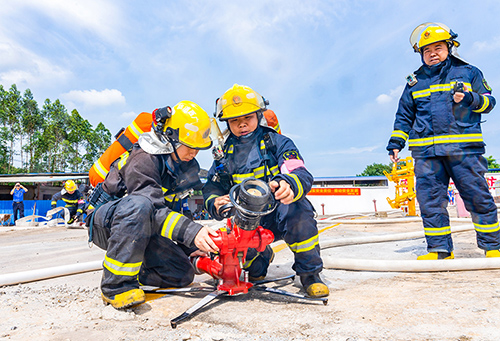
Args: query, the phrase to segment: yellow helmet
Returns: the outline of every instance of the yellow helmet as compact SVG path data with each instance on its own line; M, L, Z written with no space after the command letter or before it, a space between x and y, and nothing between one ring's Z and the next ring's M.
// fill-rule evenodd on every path
M153 124L155 131L159 132L161 136L161 140L166 143L180 143L194 149L208 149L213 145L210 136L211 121L205 110L195 103L190 101L181 101L171 109L167 107L155 110L153 113L154 120Z
M428 22L418 26L418 27L414 29L410 37L410 43L413 48L415 52L421 52L421 49L426 46L437 42L444 41L451 47L452 46L458 47L461 44L455 40L458 36L457 34L453 32L450 28L443 24L437 23Z
M78 188L73 180L67 180L64 185L64 189L68 192L74 191Z
M217 101L216 116L222 121L226 121L229 119L239 117L265 109L267 104L262 96L249 87L241 85L234 84L232 88L228 89Z

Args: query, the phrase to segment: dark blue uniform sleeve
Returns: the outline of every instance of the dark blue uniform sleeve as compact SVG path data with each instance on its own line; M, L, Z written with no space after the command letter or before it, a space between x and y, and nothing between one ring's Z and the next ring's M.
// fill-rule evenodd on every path
M77 207L77 211L76 215L79 216L83 214L83 210L85 205L85 201L83 196L81 192L78 190L76 190L77 198L78 198Z
M411 95L410 88L407 84L400 99L398 109L396 115L394 124L394 128L392 132L386 148L392 155L393 149L402 150L404 147L409 136L409 133L412 128L415 118L416 113L416 109L414 101Z
M495 98L491 94L492 89L490 88L483 75L481 71L477 67L472 67L472 81L471 79L472 91L470 92L472 99L467 101L465 97L466 106L468 103L470 107L475 113L485 114L490 112L494 107L496 103Z
M162 187L161 171L162 167L160 163L162 159L155 155L151 155L141 150L136 152L130 156L126 165L122 168L123 172L122 176L125 182L129 195L140 195L149 199L155 208L153 218L156 226L162 226L160 234L164 237L183 244L188 247L193 247L195 237L202 226L190 220L183 215L172 210L165 204Z
M306 168L303 159L293 141L285 136L273 133L272 136L276 140L275 144L277 148L275 157L276 156L281 173L274 176L272 180L279 182L281 180L285 180L290 185L294 195L294 202L304 198L310 190L314 180L312 175Z
M52 197L51 202L51 206L56 206L58 200L62 200L62 194L60 190L59 192L55 193Z
M221 220L223 219L218 213L215 207L214 203L216 198L224 195L228 194L224 189L224 188L219 182L213 181L216 172L215 169L216 166L214 161L207 175L207 181L202 190L204 202L205 207L210 215L217 220Z

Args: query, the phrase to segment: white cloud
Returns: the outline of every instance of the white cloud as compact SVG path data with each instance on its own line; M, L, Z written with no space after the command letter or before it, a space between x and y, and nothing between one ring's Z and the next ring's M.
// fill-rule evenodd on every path
M498 36L488 41L478 41L474 42L472 47L472 51L481 52L489 52L494 51L500 49L500 37Z
M73 90L67 93L62 94L61 97L64 100L73 103L80 103L85 106L96 107L100 106L119 105L124 105L126 102L125 98L119 90L113 89L107 89L99 91L93 89L91 90Z
M176 6L169 6L164 13L177 36L190 32L211 36L227 50L245 63L261 70L273 71L282 70L282 74L287 74L299 64L295 59L304 62L303 56L311 52L307 50L303 50L296 56L298 48L294 45L288 46L284 43L290 35L297 35L297 44L304 39L297 31L297 27L304 26L309 27L328 26L343 13L347 3L343 1L328 2L320 1L280 0L282 1L253 1L251 5L230 1L215 2L197 1L186 1L182 7ZM178 43L185 44L185 40Z
M121 8L114 5L111 1L93 0L87 0L84 2L77 0L53 0L49 1L27 0L17 0L11 4L2 4L3 9L0 18L4 21L14 18L24 18L23 13L28 12L36 12L50 19L54 24L65 26L66 30L76 31L85 30L89 31L110 43L116 44L120 42L121 32L124 28L125 22L122 18Z
M119 116L122 118L127 119L131 121L135 119L136 118L138 114L134 113L136 112L131 111L129 112L124 112Z
M13 42L8 41L0 44L0 83L7 87L13 84L30 86L37 85L55 83L63 83L71 76L71 72L57 65L55 65L48 60L37 55L17 44Z
M404 88L405 87L401 85L396 88L389 91L389 94L382 94L378 96L377 95L376 102L379 104L385 104L393 102L395 100L399 99Z

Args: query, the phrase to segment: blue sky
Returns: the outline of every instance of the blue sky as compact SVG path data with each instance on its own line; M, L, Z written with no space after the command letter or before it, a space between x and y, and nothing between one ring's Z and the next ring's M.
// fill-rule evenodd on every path
M415 26L428 21L443 22L459 34L461 57L482 70L495 95L500 94L500 2L493 0L471 1L357 1L287 0L221 1L183 0L179 1L61 0L2 0L0 8L0 83L6 88L15 83L21 91L30 88L41 107L45 98L61 100L69 111L76 109L95 126L102 121L113 134L141 112L187 100L197 102L212 116L216 99L235 83L250 86L270 101L270 107L277 113L284 134L292 138L299 148L309 170L316 176L346 176L360 174L368 164L389 162L385 147L391 131L399 97L405 84L405 77L421 65L420 57L410 48L409 37ZM486 156L492 155L500 161L500 107L484 117L483 132L487 147ZM210 152L200 152L198 159L203 169L211 166ZM402 156L409 156L406 148Z

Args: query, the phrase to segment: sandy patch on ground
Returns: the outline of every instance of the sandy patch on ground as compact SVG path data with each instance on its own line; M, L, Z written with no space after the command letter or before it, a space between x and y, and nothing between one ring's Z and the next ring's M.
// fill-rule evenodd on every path
M255 291L246 295L226 297L216 301L176 329L170 328L170 320L183 312L201 299L202 293L187 295L166 295L123 313L103 304L99 292L100 271L0 288L0 339L19 340L284 340L499 340L500 333L500 270L427 273L398 273L347 271L325 269L322 274L331 291L328 306L315 302L302 302L295 299ZM103 252L96 247L89 249L86 243L86 231L50 228L24 231L0 231L0 270L5 273L102 259ZM425 253L425 243L423 239L410 240L329 248L322 251L323 255L345 258L370 259L415 259L417 255ZM421 222L420 223L336 225L322 233L321 238L339 238L416 231L421 230ZM456 258L483 258L483 254L476 246L474 231L454 234ZM291 253L287 250L279 251L267 277L275 277L291 273ZM299 283L295 281L271 285L296 293L302 293ZM206 275L197 277L196 281L209 285L212 281ZM319 224L323 228L336 224Z

